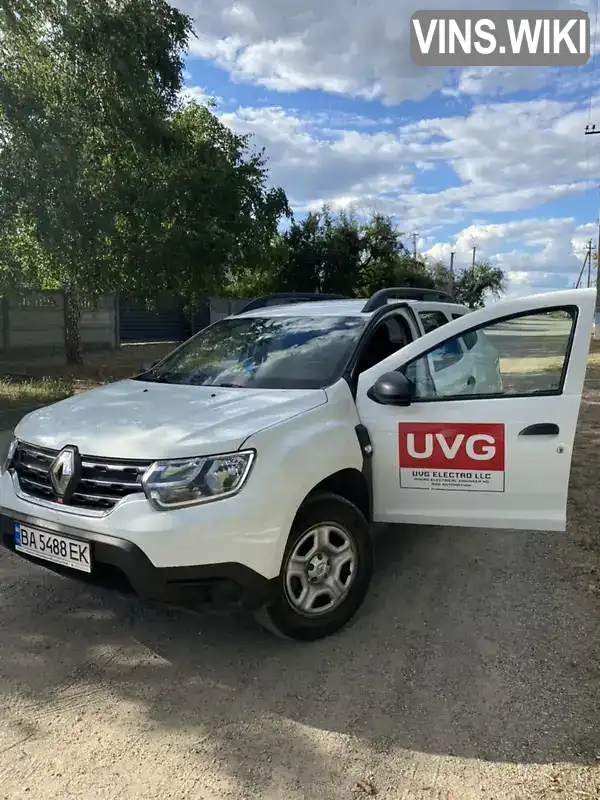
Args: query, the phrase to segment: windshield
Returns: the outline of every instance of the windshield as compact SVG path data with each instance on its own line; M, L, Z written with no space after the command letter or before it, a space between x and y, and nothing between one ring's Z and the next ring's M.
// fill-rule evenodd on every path
M242 317L225 319L202 331L157 365L136 379L173 384L282 389L309 388L323 388L338 379L367 321L364 317Z

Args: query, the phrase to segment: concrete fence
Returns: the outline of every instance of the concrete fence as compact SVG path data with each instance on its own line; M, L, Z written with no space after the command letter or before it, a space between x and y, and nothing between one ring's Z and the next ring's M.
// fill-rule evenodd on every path
M0 298L0 352L6 355L33 352L65 351L65 300L63 292L30 292L21 296L6 294ZM117 348L121 342L124 321L121 317L119 296L115 293L102 296L94 307L88 303L81 311L81 340L84 349ZM185 339L199 328L238 311L248 301L244 299L212 298L206 301L207 311L203 322L198 318L197 323L180 326L178 338ZM137 322L138 341L145 341L144 327L149 326L154 315L149 311L146 319L143 314ZM174 306L167 314L177 316L183 313L181 308ZM124 341L133 341L129 330L129 335L124 337Z
M212 323L226 317L241 311L244 305L250 301L246 298L239 299L225 298L210 298L210 323Z
M24 351L59 351L64 349L65 341L65 300L62 292L30 292L22 296L6 294L0 302L0 348L3 352ZM81 316L81 336L82 344L85 349L113 348L119 345L117 294L109 294L101 297L95 307L89 304L83 306Z

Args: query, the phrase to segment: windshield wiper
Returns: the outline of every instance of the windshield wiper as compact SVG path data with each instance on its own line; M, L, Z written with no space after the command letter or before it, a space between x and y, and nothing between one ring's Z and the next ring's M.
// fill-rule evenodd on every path
M165 376L161 376L153 375L150 373L147 374L145 373L133 378L136 380L147 382L166 383L171 383Z

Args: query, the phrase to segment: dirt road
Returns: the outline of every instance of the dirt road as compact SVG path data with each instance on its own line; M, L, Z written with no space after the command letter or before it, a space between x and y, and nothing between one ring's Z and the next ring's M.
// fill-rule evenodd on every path
M83 800L222 800L226 798L276 800L337 800L371 796L404 800L450 800L600 797L600 613L597 546L600 419L600 378L591 374L577 451L569 535L438 529L391 529L379 540L374 588L356 622L339 636L308 646L275 641L244 616L215 615L198 617L167 610L154 610L88 590L0 552L0 800Z

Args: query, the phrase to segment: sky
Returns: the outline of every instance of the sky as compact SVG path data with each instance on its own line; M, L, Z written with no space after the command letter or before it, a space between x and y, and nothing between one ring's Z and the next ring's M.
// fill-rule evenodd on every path
M570 287L577 280L589 238L596 240L600 198L600 136L584 136L586 124L600 124L600 54L581 68L466 68L459 70L417 67L410 61L409 22L413 11L425 9L582 9L590 13L593 45L596 50L597 0L493 0L420 0L181 0L171 0L194 19L195 30L186 64L186 95L201 101L214 97L217 115L235 132L251 134L254 145L267 151L270 184L284 188L297 217L328 203L334 210L353 209L362 215L376 211L391 215L411 246L411 233L418 233L418 251L448 263L453 250L457 271L470 264L474 246L478 257L501 267L507 275L509 297Z

